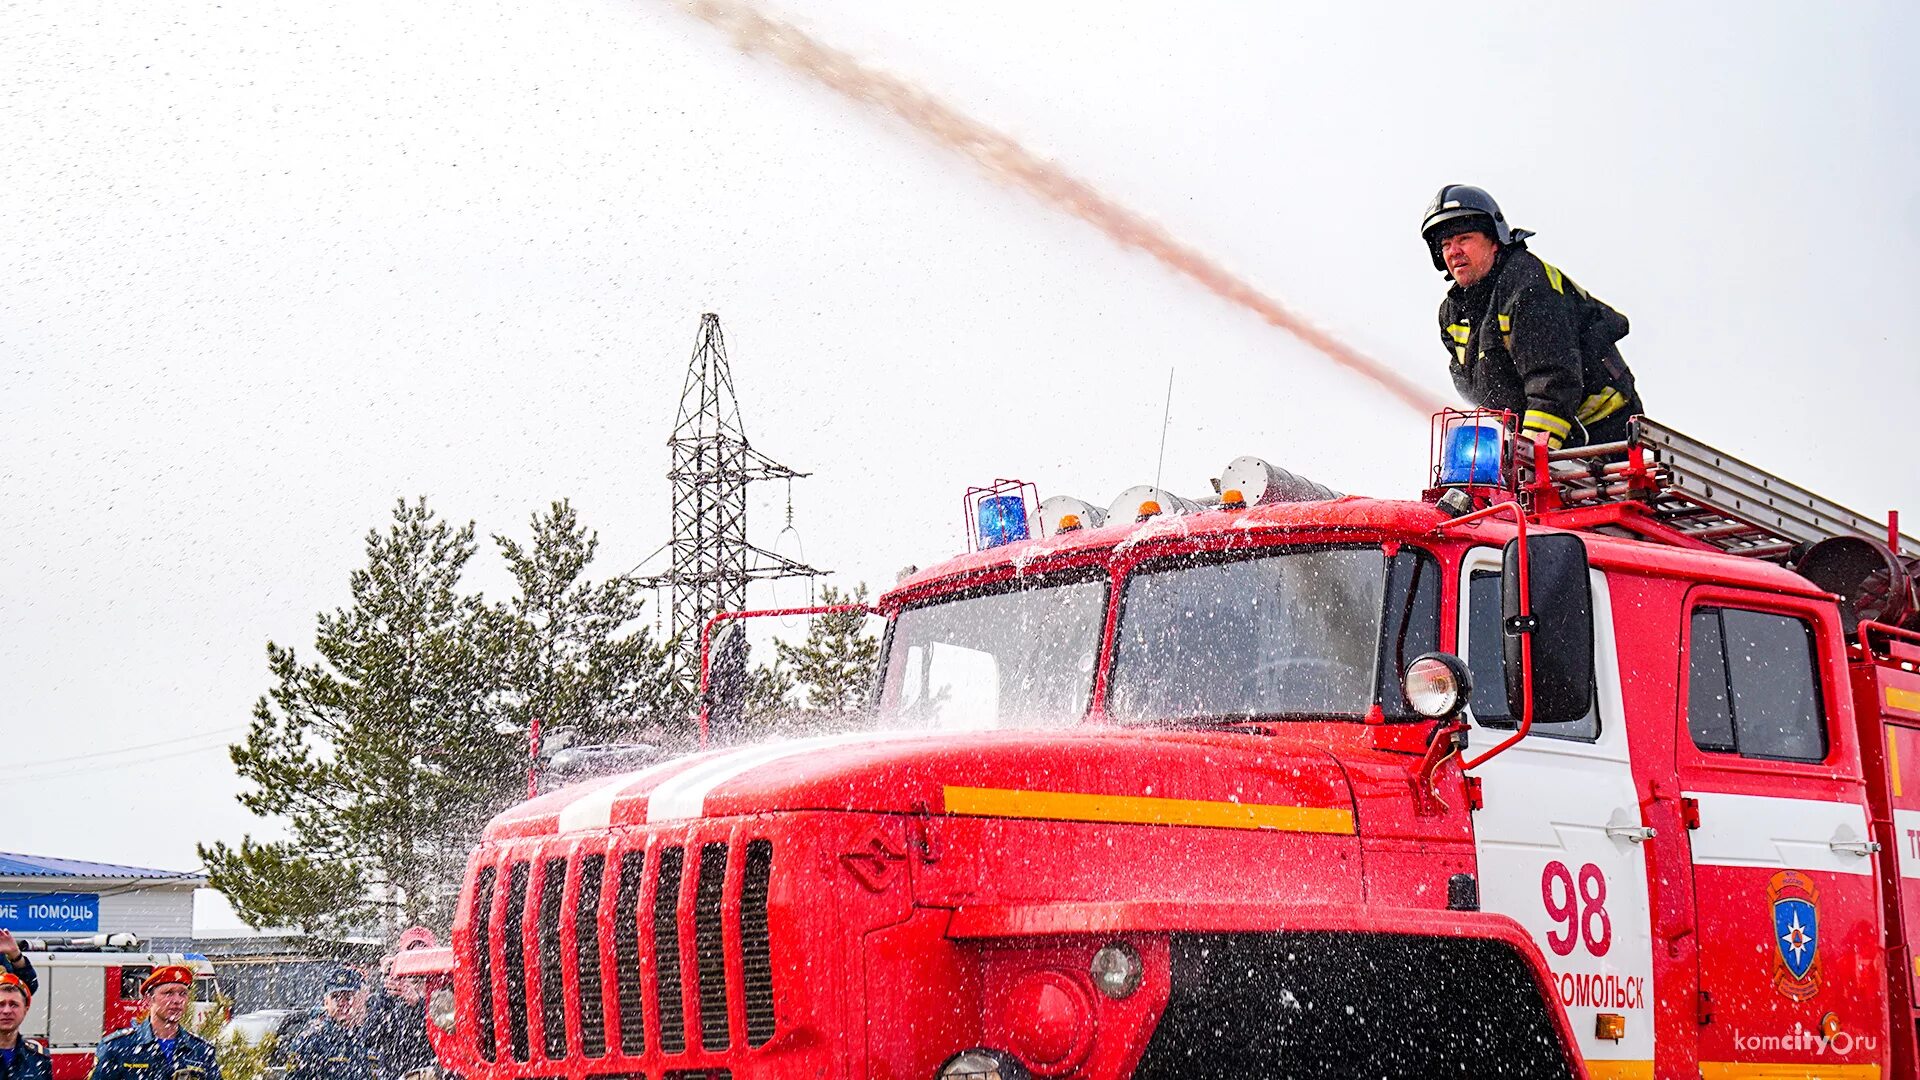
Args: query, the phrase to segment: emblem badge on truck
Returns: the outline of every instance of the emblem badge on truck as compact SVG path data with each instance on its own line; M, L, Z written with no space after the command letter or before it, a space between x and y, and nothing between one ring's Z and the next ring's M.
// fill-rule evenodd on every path
M1789 870L1773 875L1767 888L1775 946L1773 984L1782 994L1793 1001L1806 1001L1820 990L1821 976L1818 954L1818 893L1811 879L1801 872Z

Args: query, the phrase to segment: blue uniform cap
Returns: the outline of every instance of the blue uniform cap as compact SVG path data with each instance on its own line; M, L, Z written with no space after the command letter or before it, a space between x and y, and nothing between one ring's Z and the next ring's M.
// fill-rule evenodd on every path
M329 996L336 993L359 991L363 986L363 979L358 972L350 968L337 968L327 979L323 994Z

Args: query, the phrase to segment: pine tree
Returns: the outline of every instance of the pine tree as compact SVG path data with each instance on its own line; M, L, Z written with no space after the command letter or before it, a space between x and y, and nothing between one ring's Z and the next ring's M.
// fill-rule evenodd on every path
M866 708L880 653L878 639L866 631L867 615L860 610L812 616L807 637L799 646L776 642L780 662L788 667L795 683L805 689L805 701L808 711L844 716ZM820 599L821 606L867 603L867 586L862 582L849 596L829 584Z
M422 500L396 505L389 530L366 536L367 566L350 575L351 606L317 616L316 663L302 663L294 650L268 642L268 662L276 685L256 703L248 737L230 751L236 770L254 786L239 799L254 814L286 820L288 840L200 846L212 884L228 896L243 919L255 926L292 925L309 931L363 927L376 916L443 924L473 833L510 799L525 745L510 727L497 723L487 657L481 647L484 611L478 599L457 591L462 571L476 549L472 523L458 529L437 517Z
M616 576L596 584L582 577L597 551L598 536L580 524L571 503L561 500L533 519L530 547L496 534L495 540L518 587L518 595L488 612L490 649L500 660L505 717L514 730L525 730L537 718L544 733L570 730L576 744L603 743L682 728L691 705L676 692L667 645L655 642L643 621L642 586L632 577Z

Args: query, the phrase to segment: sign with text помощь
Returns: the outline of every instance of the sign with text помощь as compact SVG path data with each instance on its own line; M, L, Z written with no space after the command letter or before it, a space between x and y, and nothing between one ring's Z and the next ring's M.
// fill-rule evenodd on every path
M94 893L37 893L0 892L0 927L15 933L95 933L99 927L99 895Z

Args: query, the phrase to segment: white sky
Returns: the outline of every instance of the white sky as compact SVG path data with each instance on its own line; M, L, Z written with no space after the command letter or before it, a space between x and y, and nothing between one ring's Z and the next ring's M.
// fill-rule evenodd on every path
M1411 495L1426 470L1427 422L1293 341L886 121L729 46L712 30L649 0L88 3L33 0L8 7L0 48L0 273L0 677L14 812L8 850L188 869L195 841L266 831L239 807L224 750L267 685L265 640L310 647L315 611L342 603L363 539L398 497L425 493L444 515L515 535L551 498L570 497L603 538L601 574L623 571L667 539L666 438L700 311L721 313L753 444L815 477L795 484L796 522L808 560L878 586L959 549L962 489L1004 475L1101 501L1152 476L1167 372L1176 369L1165 485L1198 494L1233 456L1254 452L1348 492ZM1021 139L1438 393L1449 390L1432 314L1443 288L1416 234L1420 209L1445 181L1488 186L1549 259L1634 320L1624 346L1652 415L1868 513L1920 510L1911 413L1920 397L1911 276L1920 259L1920 79L1904 54L1920 34L1913 5L1509 5L1442 15L1431 6L1269 5L813 1L803 26ZM785 491L769 487L753 500L755 539L774 544ZM505 576L489 549L470 583L500 594Z

